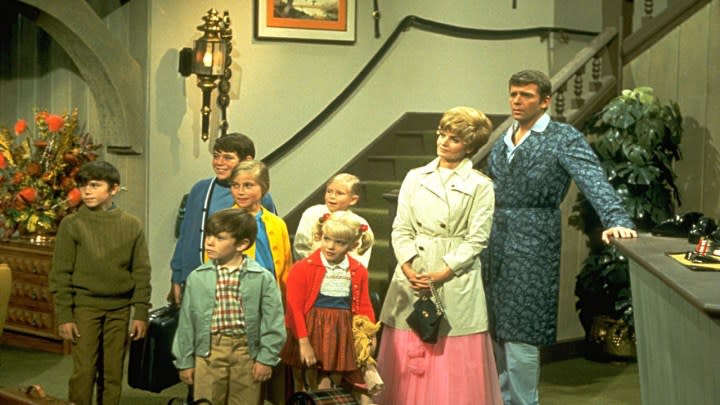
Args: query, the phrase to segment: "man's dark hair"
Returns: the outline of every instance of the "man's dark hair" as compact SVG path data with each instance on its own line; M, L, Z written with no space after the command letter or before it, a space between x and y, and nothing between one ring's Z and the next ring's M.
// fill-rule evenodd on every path
M217 236L223 232L227 232L234 238L237 243L245 239L249 240L249 247L255 242L257 233L257 224L254 216L244 209L240 208L227 208L216 212L210 216L206 222L205 229L205 234L211 236Z
M550 78L544 73L536 70L523 70L512 75L509 81L509 86L523 86L531 84L537 85L539 92L540 99L542 100L551 95L551 91L552 91Z
M254 142L245 134L234 132L236 133L231 133L216 139L213 149L214 152L235 152L240 160L244 160L248 156L254 159L255 155L255 151Z
M77 175L77 183L80 185L84 185L93 180L107 182L111 187L120 184L120 174L116 167L108 162L99 160L95 160L82 165Z

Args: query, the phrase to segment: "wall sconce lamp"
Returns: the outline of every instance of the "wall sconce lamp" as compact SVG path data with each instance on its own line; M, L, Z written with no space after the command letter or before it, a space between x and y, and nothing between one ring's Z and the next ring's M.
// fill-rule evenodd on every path
M229 104L229 96L228 98L231 59L230 55L232 34L228 11L221 17L217 9L211 8L203 18L204 23L196 27L203 33L202 37L194 41L194 47L181 49L178 69L181 74L186 77L194 73L197 77L197 84L202 92L202 132L201 137L203 141L208 141L211 92L220 84L220 94L217 99L222 109L222 120L221 127L223 136L227 131L227 124L226 109Z

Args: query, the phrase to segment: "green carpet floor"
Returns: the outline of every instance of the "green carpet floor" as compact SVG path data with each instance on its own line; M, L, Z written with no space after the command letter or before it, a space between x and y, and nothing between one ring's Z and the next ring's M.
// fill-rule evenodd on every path
M550 363L543 366L540 387L540 400L542 405L633 405L640 404L640 395L638 369L637 363L598 363L579 358ZM71 357L4 346L0 346L0 386L7 387L25 386L40 383L50 396L67 397L67 381L72 368ZM171 398L184 396L187 390L181 383L157 394L124 387L121 404L134 405L149 405L166 404Z

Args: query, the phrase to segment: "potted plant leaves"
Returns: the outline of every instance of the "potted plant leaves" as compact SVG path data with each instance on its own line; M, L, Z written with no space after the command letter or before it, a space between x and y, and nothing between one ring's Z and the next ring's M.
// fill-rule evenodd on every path
M646 231L675 214L675 208L681 204L672 163L682 158L679 147L683 133L681 111L676 103L662 104L649 87L639 87L632 90L625 90L591 118L585 130L610 182L621 198L628 213L640 231ZM602 226L589 202L580 195L569 221L588 235L590 252L577 278L575 293L577 297L576 308L586 334L586 346L589 358L603 355L634 357L634 330L628 261L611 245L604 245L600 240Z

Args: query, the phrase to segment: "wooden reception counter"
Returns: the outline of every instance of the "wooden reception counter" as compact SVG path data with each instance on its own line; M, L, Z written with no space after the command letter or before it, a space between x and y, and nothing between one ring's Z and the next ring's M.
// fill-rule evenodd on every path
M613 242L630 261L630 274L640 376L642 403L646 405L677 405L681 404L714 405L720 404L720 271L693 271L667 256L665 252L681 252L695 249L686 239L650 236L642 233L637 240L617 240Z

